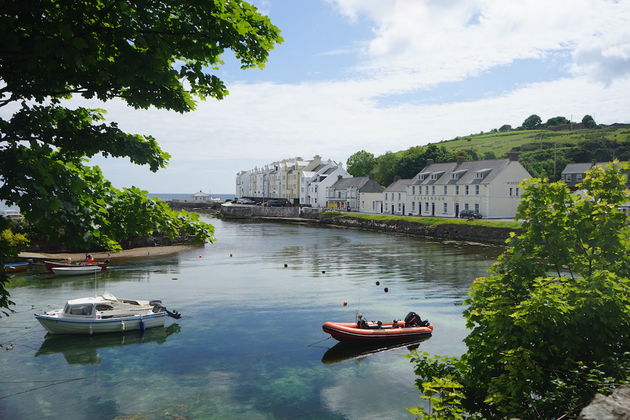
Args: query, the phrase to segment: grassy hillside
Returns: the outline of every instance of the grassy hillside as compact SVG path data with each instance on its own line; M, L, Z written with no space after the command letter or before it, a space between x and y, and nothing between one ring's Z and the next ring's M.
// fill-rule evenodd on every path
M504 157L509 151L527 144L540 144L541 148L546 148L545 143L555 144L557 148L572 147L587 140L607 140L615 142L630 142L630 127L605 127L593 129L583 129L571 131L531 130L524 130L507 132L487 133L461 137L437 143L453 153L472 149L481 155L487 152L492 152L498 157Z

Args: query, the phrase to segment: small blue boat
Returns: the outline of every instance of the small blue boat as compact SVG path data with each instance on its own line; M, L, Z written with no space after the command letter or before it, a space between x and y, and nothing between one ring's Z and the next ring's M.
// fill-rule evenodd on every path
M12 272L23 271L29 268L30 264L29 262L21 262L17 263L10 263L4 264L4 270L7 272Z

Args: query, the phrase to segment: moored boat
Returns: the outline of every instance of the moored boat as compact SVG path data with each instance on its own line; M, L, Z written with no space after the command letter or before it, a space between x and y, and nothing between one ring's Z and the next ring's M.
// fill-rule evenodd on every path
M182 316L176 311L171 312L164 307L159 300L152 301L128 299L120 299L107 293L99 296L69 300L63 308L50 311L40 314L35 314L36 318L47 331L52 334L85 334L89 335L102 333L121 332L146 329L163 326L168 315L178 320Z
M69 276L73 276L86 274L90 274L102 271L101 267L97 265L83 265L85 266L62 267L53 267L52 272L57 275Z
M358 315L357 322L350 323L336 322L325 322L322 327L323 331L329 334L338 341L345 342L387 342L404 341L418 339L425 336L431 335L434 327L427 321L421 320L419 316L411 311L404 320L388 322L374 321L369 322L364 319L362 315Z
M30 262L18 262L16 263L8 263L4 264L4 270L7 272L15 272L27 270L30 266Z
M103 269L107 268L109 262L107 259L106 261L89 263L83 262L76 263L57 261L44 261L47 270L52 271L53 268L58 267L75 267L94 266L98 266Z

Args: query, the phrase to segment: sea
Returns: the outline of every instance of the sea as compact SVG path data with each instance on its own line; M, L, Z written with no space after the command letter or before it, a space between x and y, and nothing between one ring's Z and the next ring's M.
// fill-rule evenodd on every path
M148 196L158 198L165 201L183 201L192 199L192 193L148 193ZM224 200L233 200L236 196L233 194L211 194L212 198L218 198ZM10 206L4 201L0 199L0 211L8 209L20 210L18 206Z

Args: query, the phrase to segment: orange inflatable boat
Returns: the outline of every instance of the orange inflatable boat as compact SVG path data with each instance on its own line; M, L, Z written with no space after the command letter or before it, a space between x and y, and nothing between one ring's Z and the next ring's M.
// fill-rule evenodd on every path
M410 341L432 334L434 327L427 321L422 321L418 315L411 311L404 320L383 323L379 321L375 322L368 322L360 314L357 318L357 322L352 323L330 322L324 323L322 327L323 331L329 334L338 341L345 342L379 342Z

